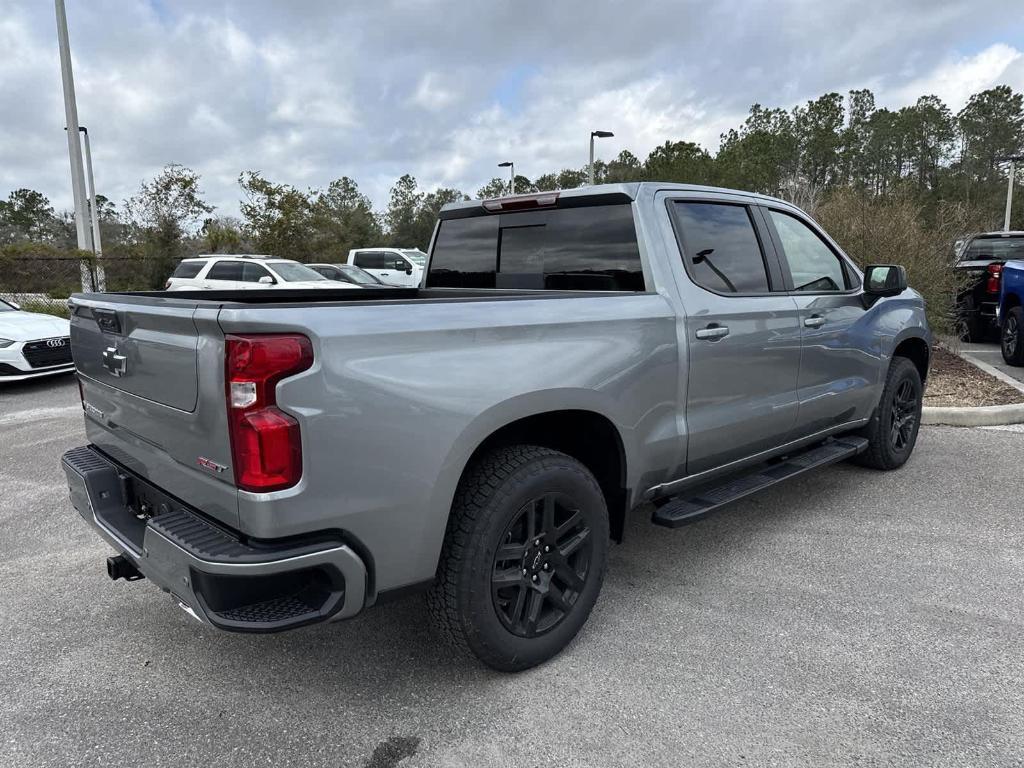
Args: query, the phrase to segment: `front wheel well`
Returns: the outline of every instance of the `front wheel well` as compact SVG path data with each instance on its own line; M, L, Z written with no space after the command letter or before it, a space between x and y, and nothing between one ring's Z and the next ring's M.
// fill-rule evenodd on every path
M912 361L919 372L922 383L926 381L929 367L930 355L930 350L925 340L917 337L913 337L904 340L896 347L893 353L893 357L903 357Z
M493 449L517 444L541 446L562 452L581 462L595 477L603 493L608 510L611 537L617 541L622 540L629 495L626 485L626 463L624 447L618 430L608 418L593 411L577 410L561 410L532 415L507 424L488 436L476 449L467 463L467 469L481 456Z

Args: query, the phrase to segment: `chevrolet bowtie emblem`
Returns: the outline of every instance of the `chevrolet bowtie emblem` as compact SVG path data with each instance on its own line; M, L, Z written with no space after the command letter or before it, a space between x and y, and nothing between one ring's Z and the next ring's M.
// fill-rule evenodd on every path
M102 364L113 376L120 377L126 374L127 360L126 356L119 354L116 347L107 347L102 355Z

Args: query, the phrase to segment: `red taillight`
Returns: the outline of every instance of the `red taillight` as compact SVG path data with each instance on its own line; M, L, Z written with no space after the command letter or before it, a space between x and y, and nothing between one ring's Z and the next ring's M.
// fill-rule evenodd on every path
M302 471L302 455L299 423L276 406L276 385L282 379L307 369L313 364L313 352L309 338L296 334L268 334L264 335L226 335L226 391L230 437L236 485L241 489L258 492L266 492L290 487L298 482Z
M998 294L1000 290L1001 274L1003 266L999 264L992 264L987 267L988 275L986 290L990 294Z

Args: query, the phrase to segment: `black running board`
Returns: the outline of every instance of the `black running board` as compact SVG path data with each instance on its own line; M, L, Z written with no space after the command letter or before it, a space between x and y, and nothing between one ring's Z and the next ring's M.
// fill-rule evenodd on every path
M655 502L658 506L652 517L653 524L675 528L701 520L724 505L806 472L850 458L864 451L869 444L866 438L851 436L845 436L824 442L776 461L763 463L738 476L734 475L725 480L710 483Z

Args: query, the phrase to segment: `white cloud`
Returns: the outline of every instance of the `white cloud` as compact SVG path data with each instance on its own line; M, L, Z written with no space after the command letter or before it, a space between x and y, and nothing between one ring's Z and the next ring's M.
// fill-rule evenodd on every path
M1014 68L1015 64L1024 62L1024 53L1012 46L1004 43L994 43L974 55L966 56L950 55L929 72L887 92L885 101L895 107L913 103L919 96L932 94L937 96L954 109L965 104L972 94L1002 84L1007 84L1019 91L1024 89L1024 78L1020 67Z
M872 87L880 104L899 106L935 92L956 112L972 92L1002 82L1024 91L1022 26L1007 22L1005 0L844 0L840 2L729 0L706 5L657 0L631 4L572 0L530 6L504 1L467 7L455 0L380 0L372 4L306 0L301 9L268 0L175 0L158 14L149 0L93 0L68 6L81 120L90 130L100 192L119 202L168 162L183 163L202 173L206 195L224 213L237 213L237 173L251 168L297 186L321 186L342 175L353 176L380 206L395 178L409 171L425 186L452 185L472 193L495 174L500 160L511 159L526 176L585 164L589 131L599 127L616 135L597 144L599 156L608 160L626 147L641 157L665 140L691 140L714 152L721 132L742 122L750 103L788 107L831 90ZM17 186L40 189L60 208L71 205L52 4L0 0L0 198Z
M427 72L421 77L414 93L410 100L412 104L430 111L436 111L448 108L458 100L459 95L437 72Z

